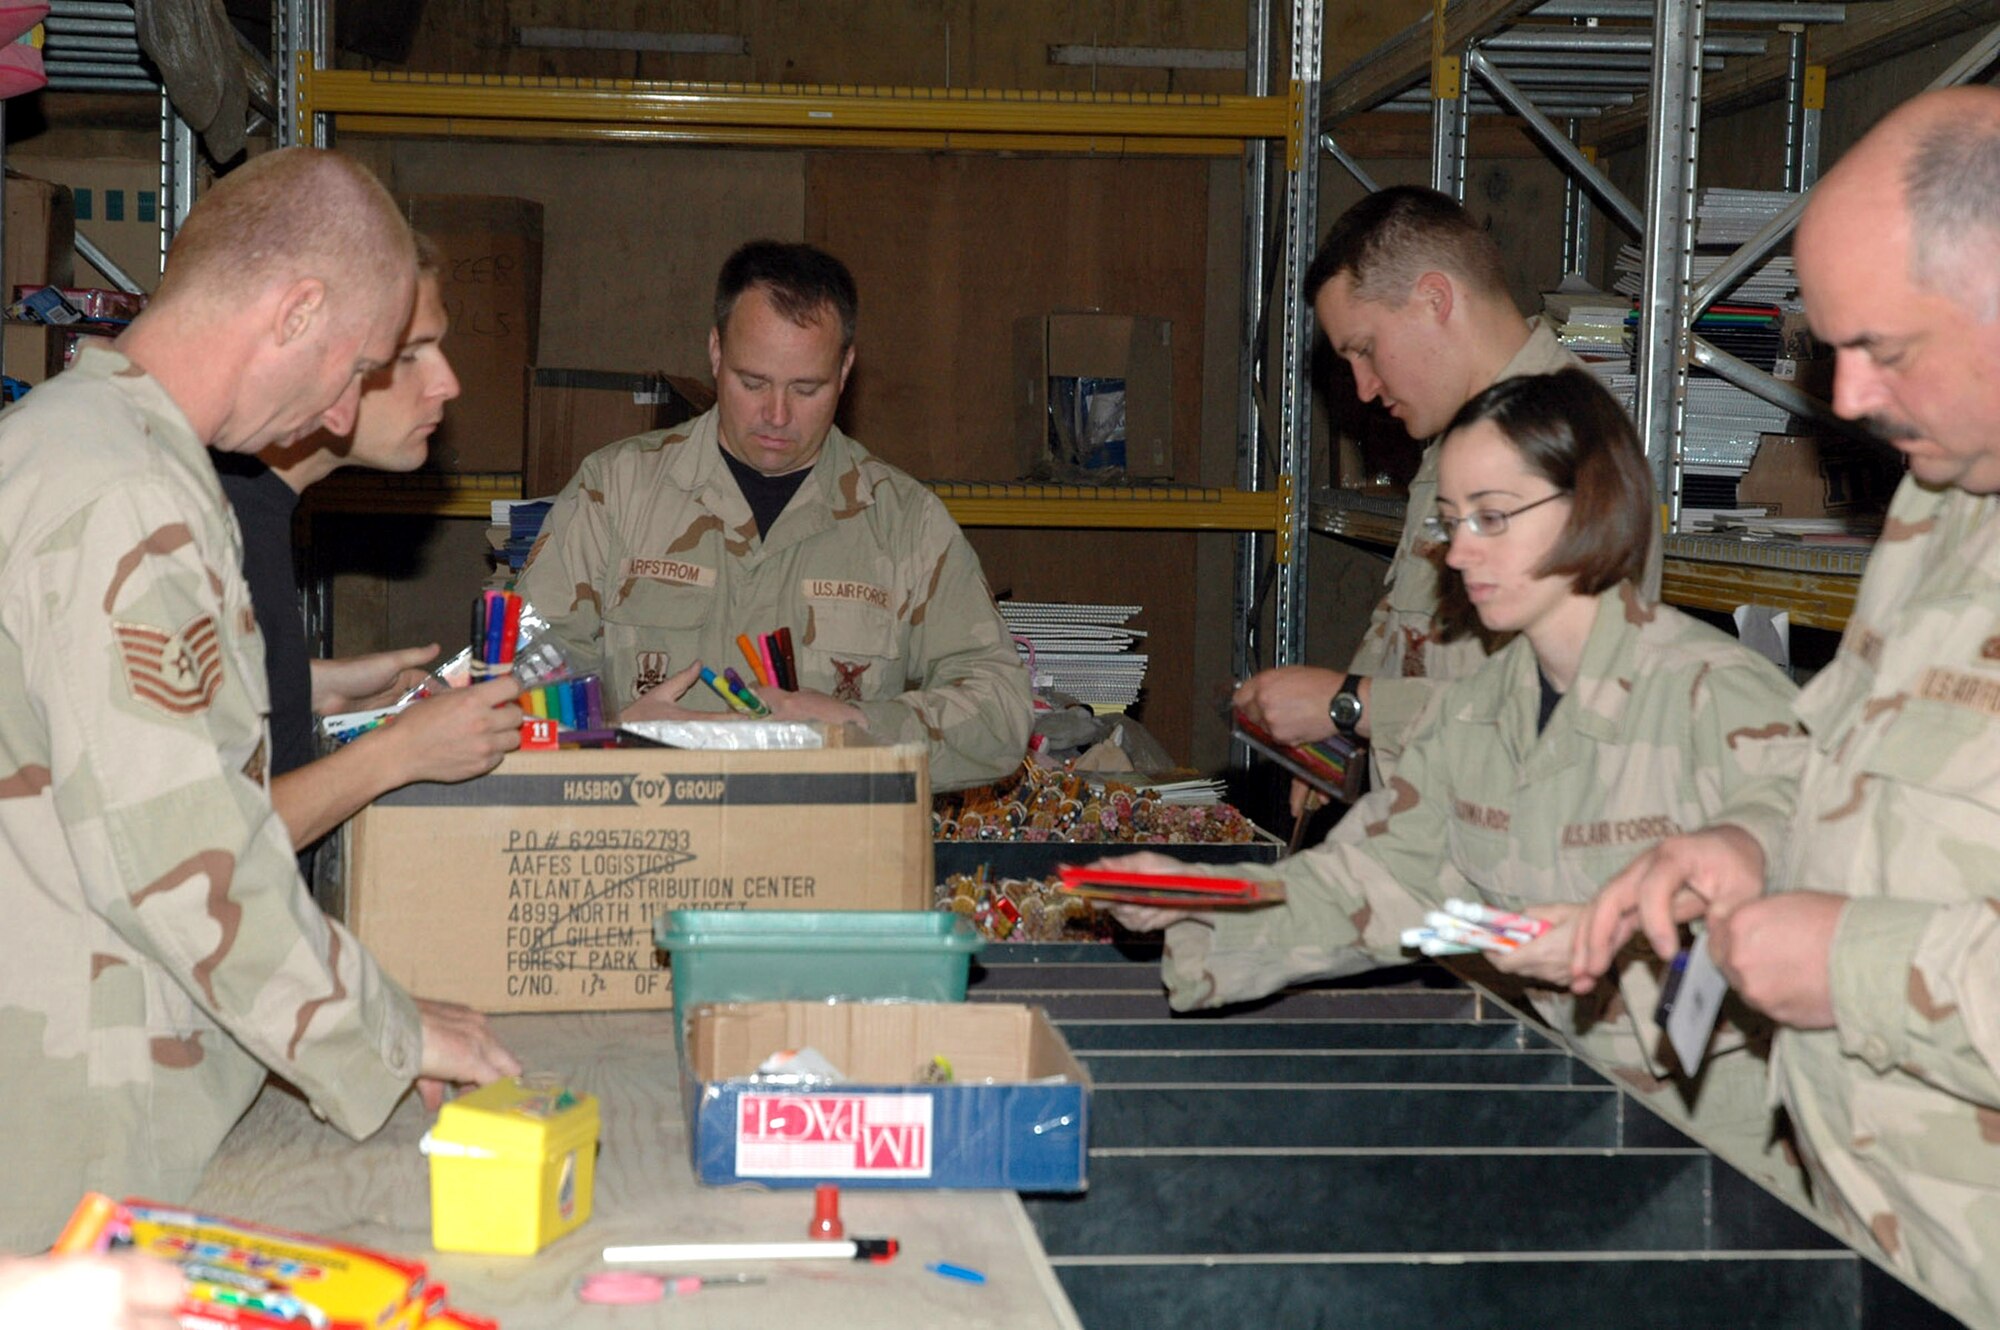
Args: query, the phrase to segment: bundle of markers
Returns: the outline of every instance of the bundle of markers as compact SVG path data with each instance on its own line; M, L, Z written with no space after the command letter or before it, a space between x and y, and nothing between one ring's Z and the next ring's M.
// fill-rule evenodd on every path
M701 681L726 703L731 711L750 717L767 717L772 714L770 709L733 669L726 669L721 675L704 665L700 673Z
M799 686L790 628L781 628L758 635L754 640L746 634L739 634L736 642L758 683L766 687L775 687L785 691L797 691Z
M494 678L512 667L519 637L524 600L513 592L488 590L482 592L474 604L471 645L475 663L475 673L481 678Z
M530 716L555 720L560 728L566 730L600 730L605 728L600 680L597 674L589 674L528 689L519 695L518 702L523 712Z
M1479 952L1510 952L1542 935L1549 928L1548 922L1526 915L1453 898L1445 901L1443 910L1427 912L1424 927L1405 930L1401 937L1402 945L1428 956L1463 955Z

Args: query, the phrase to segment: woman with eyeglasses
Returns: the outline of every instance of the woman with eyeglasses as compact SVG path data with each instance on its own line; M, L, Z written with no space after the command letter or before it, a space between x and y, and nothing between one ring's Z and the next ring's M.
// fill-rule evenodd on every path
M1407 961L1401 935L1453 896L1545 919L1550 932L1492 962L1527 984L1531 1004L1570 1045L1738 1167L1784 1192L1800 1194L1797 1171L1774 1146L1759 1017L1728 1006L1699 1080L1677 1067L1654 1019L1664 974L1649 948L1614 971L1618 982L1583 999L1568 993L1571 918L1611 876L1661 837L1706 824L1719 809L1782 821L1782 798L1759 802L1758 789L1799 765L1804 744L1788 712L1793 686L1774 666L1724 634L1636 592L1657 510L1648 469L1626 415L1588 372L1573 370L1501 381L1467 403L1448 427L1440 456L1439 509L1429 522L1447 571L1486 632L1512 637L1478 671L1435 696L1414 729L1393 780L1353 807L1324 844L1271 865L1239 864L1192 871L1281 878L1287 899L1271 906L1194 913L1117 906L1119 920L1138 931L1166 928L1164 976L1176 1010L1212 1007L1264 996L1290 984ZM1189 870L1156 854L1135 854L1101 865L1147 871Z

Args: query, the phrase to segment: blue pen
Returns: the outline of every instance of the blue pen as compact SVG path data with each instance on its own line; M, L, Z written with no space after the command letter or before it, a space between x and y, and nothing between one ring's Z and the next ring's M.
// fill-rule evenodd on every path
M937 1262L926 1265L926 1269L942 1277L973 1284L985 1284L986 1276L977 1270L948 1263Z

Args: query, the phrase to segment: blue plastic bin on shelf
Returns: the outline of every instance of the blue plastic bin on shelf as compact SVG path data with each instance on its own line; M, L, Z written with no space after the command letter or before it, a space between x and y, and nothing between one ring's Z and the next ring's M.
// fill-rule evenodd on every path
M703 1003L841 998L963 1002L971 959L986 943L969 921L950 913L886 911L746 911L674 910L660 916L655 925L655 942L670 955L676 1028L684 1030L687 1014Z

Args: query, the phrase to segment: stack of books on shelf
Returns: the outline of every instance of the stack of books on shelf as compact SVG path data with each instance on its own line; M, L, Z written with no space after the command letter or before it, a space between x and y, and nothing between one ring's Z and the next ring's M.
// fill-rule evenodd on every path
M1132 649L1146 634L1125 626L1143 607L1132 605L1122 606L1002 601L997 603L1037 693L1058 692L1102 711L1123 710L1138 701L1149 657Z

